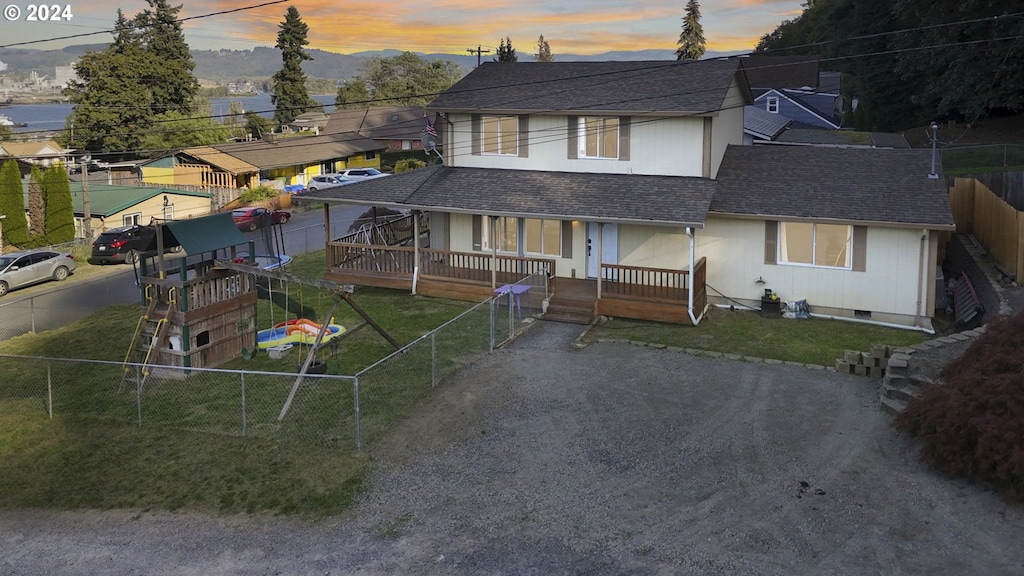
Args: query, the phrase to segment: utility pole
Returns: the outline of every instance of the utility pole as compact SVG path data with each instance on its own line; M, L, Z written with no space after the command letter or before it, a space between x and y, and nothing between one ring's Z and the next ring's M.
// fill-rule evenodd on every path
M82 163L82 168L83 204L83 212L84 214L82 232L87 244L91 244L92 240L91 219L91 209L89 196L88 179L88 162Z
M481 57L482 53L490 53L491 49L483 50L481 45L478 45L478 48L475 50L471 48L466 50L471 54L476 54L478 59L477 66L481 65Z

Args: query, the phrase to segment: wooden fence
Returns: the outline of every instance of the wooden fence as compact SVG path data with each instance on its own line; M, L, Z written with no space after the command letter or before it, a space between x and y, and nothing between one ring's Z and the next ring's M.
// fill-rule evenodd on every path
M965 178L957 177L950 188L949 196L957 232L974 236L997 263L1019 278L1024 270L1024 212L1018 210L974 177Z

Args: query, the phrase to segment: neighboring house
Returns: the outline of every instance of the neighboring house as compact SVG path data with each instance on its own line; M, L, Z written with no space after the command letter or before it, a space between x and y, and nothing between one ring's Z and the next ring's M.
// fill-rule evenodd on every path
M148 162L141 167L143 181L148 183L230 188L251 188L264 183L280 187L305 184L311 177L319 174L336 172L346 168L380 167L380 153L383 149L378 143L354 133L340 133L327 135L282 137L276 134L257 140L188 148Z
M287 128L294 132L308 131L315 135L322 134L328 123L329 119L328 115L322 112L307 112L299 115L291 122L287 124Z
M428 119L434 124L436 115L432 113L428 116L424 106L382 106L363 109L339 109L329 114L330 119L325 129L325 133L354 132L373 140L386 147L387 151L418 150L423 148L422 140ZM438 130L437 149L441 148L442 134Z
M210 194L203 192L193 192L166 188L98 184L89 183L88 190L91 220L90 225L93 237L109 229L127 225L148 224L153 220L163 220L186 219L209 214L212 210ZM75 218L76 238L84 238L85 196L81 181L70 184ZM28 186L27 181L24 185L25 205L28 206Z
M56 163L67 163L69 151L63 148L51 139L43 141L13 142L0 141L0 163L7 158L15 158L30 163L38 164L44 168L51 166Z
M234 188L254 187L258 185L260 168L210 146L199 146L185 149L169 155L153 159L141 165L140 169L143 182L154 184L207 187Z
M879 148L910 149L911 147L902 134L845 130L831 130L788 128L777 134L772 140L778 143L789 144L846 147Z
M805 126L823 129L839 129L841 125L841 99L839 94L823 93L812 90L782 89L770 89L758 92L754 99L755 105L770 113L785 117Z
M954 229L943 179L930 179L928 152L785 146L745 146L744 109L751 101L738 58L680 62L605 62L487 63L475 69L427 108L445 114L437 129L445 136L444 164L310 194L309 199L375 205L430 214L429 247L403 246L369 251L354 237L328 242L328 278L343 283L411 288L428 295L482 299L500 286L534 272L550 273L553 289L546 313L558 316L574 305L578 321L590 321L595 314L697 324L709 304L759 306L766 288L787 300L806 299L815 313L931 329L940 233Z

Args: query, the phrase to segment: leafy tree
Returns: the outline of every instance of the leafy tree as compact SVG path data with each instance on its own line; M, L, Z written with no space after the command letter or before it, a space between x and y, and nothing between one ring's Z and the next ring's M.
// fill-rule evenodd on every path
M244 113L245 121L245 133L249 135L253 138L259 139L264 134L272 132L273 128L273 123L271 120L258 115L255 111L248 111Z
M283 68L272 76L273 92L271 100L275 107L274 119L281 125L291 122L298 115L308 111L322 110L322 106L310 98L306 86L306 77L301 66L303 61L313 59L303 47L308 45L308 26L302 21L298 11L294 6L289 6L284 21L280 23L276 47L282 51Z
M66 170L61 164L55 164L46 170L42 178L43 195L45 200L45 238L48 243L55 244L73 241L75 237L74 212L69 180Z
M168 111L153 118L153 128L142 136L141 146L149 155L158 156L162 152L170 151L193 146L200 146L224 142L232 136L233 132L230 125L221 123L214 123L208 113L186 114L176 111Z
M411 170L422 168L426 166L426 162L413 158L404 158L397 161L394 168L394 173L399 173Z
M501 40L495 60L497 62L516 62L518 59L516 52L511 43L510 37L506 36L506 38Z
M151 72L152 76L147 76L154 99L150 105L155 115L171 111L186 113L192 112L199 88L199 84L194 74L195 65L184 37L181 23L178 19L181 6L171 7L166 0L146 0L151 9L144 10L135 17L135 24L139 38L147 53L162 60L162 65Z
M10 126L4 125L0 125L0 142L5 141L12 140L14 133Z
M677 60L699 60L704 55L706 48L706 41L700 21L701 16L698 2L694 0L689 0L686 5L681 34L677 43L679 47L676 52Z
M538 52L534 55L537 62L550 62L554 61L554 57L551 52L550 47L542 34L539 37L537 47Z
M366 81L360 78L354 78L345 82L338 90L335 100L336 108L347 109L365 108L368 104L370 100L369 92Z
M364 63L357 78L363 82L375 105L388 105L403 104L412 106L425 105L434 99L436 95L450 88L462 75L462 71L457 63L447 60L435 60L429 61L412 52L404 52L400 55L388 58L373 57Z
M45 230L44 223L45 217L43 187L42 182L43 174L38 164L33 164L31 171L28 189L28 217L30 224L29 234L33 236L40 236L44 234Z
M5 162L0 170L0 214L7 215L2 224L4 245L8 246L12 245L19 246L28 240L28 226L25 213L24 194L20 172L16 160L10 159Z

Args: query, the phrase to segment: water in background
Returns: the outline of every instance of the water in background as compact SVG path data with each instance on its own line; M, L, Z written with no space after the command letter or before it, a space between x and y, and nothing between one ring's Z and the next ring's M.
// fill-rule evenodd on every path
M63 103L15 105L0 108L0 113L8 117L16 123L26 123L28 126L15 128L15 132L38 134L63 130L66 118L72 111L74 105ZM213 117L226 115L232 102L239 102L246 111L254 111L263 117L272 118L274 111L270 92L254 96L214 98L210 99ZM335 95L313 95L312 99L327 105L333 105ZM333 106L327 106L324 111L329 112L333 110Z

